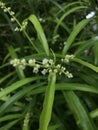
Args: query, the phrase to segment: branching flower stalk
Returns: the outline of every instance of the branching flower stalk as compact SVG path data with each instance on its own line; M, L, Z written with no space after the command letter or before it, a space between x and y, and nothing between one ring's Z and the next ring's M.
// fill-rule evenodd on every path
M18 67L22 69L25 69L27 65L28 66L33 68L33 73L37 73L39 72L44 75L48 74L46 73L54 72L60 75L63 74L69 78L72 78L73 77L72 72L71 74L68 70L67 71L65 66L64 66L60 63L61 64L56 64L54 60L53 59L49 59L45 58L41 61L38 61L34 59L29 59L27 62L26 59L18 59L16 58L12 60L11 59L10 64L14 66L12 67ZM66 55L64 59L61 59L61 62L64 63L68 63L70 60L71 59L75 56L71 55Z
M22 24L17 20L17 18L15 16L15 11L14 13L11 9L11 7L6 7L5 3L4 3L0 1L0 8L3 9L4 12L9 14L11 17L11 19L10 19L12 23L15 22L17 23L19 27L17 27L13 30L16 31L21 31L19 32L23 31L23 32L29 41L33 46L36 51L38 52L38 50L34 44L25 30L26 27L28 23L26 19Z

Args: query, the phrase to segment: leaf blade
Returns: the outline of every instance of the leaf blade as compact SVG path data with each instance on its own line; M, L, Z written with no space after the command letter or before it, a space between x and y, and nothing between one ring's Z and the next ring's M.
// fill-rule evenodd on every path
M40 42L41 42L45 52L49 57L49 49L46 37L42 28L42 27L37 18L35 15L30 15L28 19L34 26L36 30L39 37Z
M39 126L39 130L47 130L48 129L49 121L50 123L52 109L54 98L55 89L56 75L55 73L50 73L48 80L48 88L47 86L44 100L42 114L41 112Z

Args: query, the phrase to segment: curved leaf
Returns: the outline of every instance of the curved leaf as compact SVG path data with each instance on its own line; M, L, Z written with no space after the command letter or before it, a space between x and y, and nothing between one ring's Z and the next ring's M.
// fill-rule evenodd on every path
M98 67L93 65L94 64L91 64L78 58L73 58L72 60L85 66L98 73Z
M26 78L16 82L2 90L1 92L0 90L0 98L8 94L21 87L24 85L28 84L29 83L38 79L40 77L34 77L30 78Z
M78 6L80 7L75 7L71 9L67 12L63 14L63 15L58 22L56 26L54 32L54 36L56 34L58 29L62 22L65 18L66 17L70 14L74 12L79 9L88 8L85 6Z
M68 38L62 52L64 55L66 54L72 43L75 39L76 37L79 33L88 23L91 19L85 19L83 20L75 26L75 27Z
M30 15L28 19L34 26L37 32L39 39L42 44L44 50L47 55L49 55L49 49L46 37L43 31L42 27L37 18L35 15Z

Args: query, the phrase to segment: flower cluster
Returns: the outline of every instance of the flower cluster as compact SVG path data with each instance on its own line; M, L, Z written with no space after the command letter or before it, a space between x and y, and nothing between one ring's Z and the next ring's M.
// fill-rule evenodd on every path
M0 1L0 7L4 10L2 11L7 12L11 15L9 16L12 16L11 21L15 21L14 17L12 17L16 14L12 11L11 12L11 7L7 7L4 5L6 4Z
M4 12L9 14L11 17L11 22L16 22L17 23L19 27L17 27L13 30L16 31L20 31L24 30L27 24L27 21L24 21L21 25L20 22L16 19L15 14L16 13L11 10L11 7L6 7L5 3L4 3L0 1L0 8L3 9Z
M23 24L19 26L21 27L17 27L13 30L16 31L20 31L20 32L24 30L26 27L28 23L26 20L25 22L21 23Z
M14 66L14 67L18 67L17 66L22 69L25 69L27 65L28 66L29 66L33 68L33 73L37 73L40 72L44 75L48 74L46 73L54 72L60 75L63 74L67 76L68 78L72 78L73 77L72 73L70 73L67 69L66 71L66 67L61 65L62 64L56 64L53 59L49 59L45 58L41 61L38 61L34 59L29 59L27 62L25 59L21 59L21 60L16 58L12 60L11 59L10 64ZM71 58L72 60L73 55L66 55L64 59L60 59L64 61L62 62L66 62L67 61L68 63Z
M70 60L74 58L74 55L66 55L65 58L62 58L61 61L65 63L69 63Z
M25 59L23 59L21 60L16 58L12 60L11 59L10 64L12 64L14 67L19 66L19 68L24 69L25 69L25 68L27 64Z

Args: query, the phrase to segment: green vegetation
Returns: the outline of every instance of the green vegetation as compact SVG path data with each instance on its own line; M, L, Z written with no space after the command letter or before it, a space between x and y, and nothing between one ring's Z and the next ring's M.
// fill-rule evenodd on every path
M0 130L98 130L98 85L98 15L98 1L96 0L51 0L18 0L16 1L12 0L8 1L4 0L0 1Z

